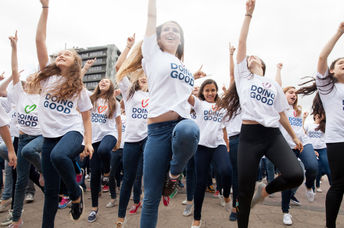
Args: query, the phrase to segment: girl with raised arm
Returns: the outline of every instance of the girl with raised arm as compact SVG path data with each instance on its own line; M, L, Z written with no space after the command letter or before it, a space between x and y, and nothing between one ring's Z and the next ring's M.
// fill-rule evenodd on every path
M343 170L344 156L343 152L344 150L344 58L342 57L333 61L328 68L327 60L335 45L344 32L344 22L341 22L337 31L325 46L321 52L318 60L317 73L315 84L314 79L301 85L304 85L310 82L314 83L309 86L306 86L298 90L298 93L307 95L313 93L318 89L321 101L318 104L317 108L312 111L314 115L319 114L321 117L326 112L326 123L325 138L327 149L328 160L330 168L332 180L332 184L326 196L326 225L328 228L332 228L336 227L336 220L341 203L344 191L344 168Z
M47 228L53 227L58 205L58 197L61 178L67 187L72 204L70 213L74 220L78 220L83 212L84 207L83 194L83 189L77 184L72 160L82 151L81 146L84 139L85 145L83 155L92 157L93 150L92 145L91 114L92 104L86 90L83 86L81 75L81 57L73 50L64 50L59 52L55 61L49 64L49 58L46 43L46 33L49 4L49 0L41 0L42 10L37 29L36 38L36 46L40 70L33 79L32 86L41 88L38 115L44 140L42 151L42 167L45 183L45 198L44 203L42 227Z
M255 5L255 0L248 0L246 3L246 13L240 35L237 53L237 65L234 77L237 91L230 89L225 95L221 106L227 108L229 118L235 115L241 106L242 124L240 136L238 156L238 191L239 189L238 224L238 228L247 228L249 219L250 208L270 194L297 186L301 184L303 180L303 172L296 158L278 128L280 123L286 129L299 149L302 150L302 144L293 131L284 112L288 107L287 101L281 88L274 80L264 77L265 71L265 64L258 56L246 56L246 42L250 24ZM258 167L260 160L263 155L270 159L276 166L280 170L281 174L265 187L263 184L259 185L256 194L251 203L251 201L254 190Z
M149 101L147 79L143 71L141 63L143 57L141 50L142 42L139 42L134 48L128 59L126 56L127 52L123 52L120 57L123 59L122 63L117 74L117 81L123 97L124 104L127 123L126 127L124 148L123 149L123 167L124 171L120 195L120 198L118 214L117 227L123 224L125 219L127 207L129 202L131 192L136 178L138 178L140 182L142 178L143 156L147 138L147 124ZM134 215L141 205L140 196L141 189L137 189L137 184L134 188L134 204L129 213ZM134 37L128 38L127 46L131 47L134 41Z
M141 228L147 228L156 227L158 215L158 208L161 196L169 196L175 189L177 185L179 177L188 161L196 151L199 139L199 129L195 122L188 119L190 107L188 103L188 99L192 93L194 82L194 76L185 66L182 61L184 54L184 36L182 28L176 22L170 21L156 27L156 0L149 0L148 9L148 19L146 32L142 47L142 52L143 58L142 65L148 80L149 99L148 122L148 136L144 152L144 198L143 207L141 215Z

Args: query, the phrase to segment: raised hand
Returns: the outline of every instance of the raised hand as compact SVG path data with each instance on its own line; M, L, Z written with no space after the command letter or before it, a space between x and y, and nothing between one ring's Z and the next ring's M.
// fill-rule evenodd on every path
M10 36L9 38L11 45L12 48L16 48L17 46L18 36L17 35L17 31L16 31L14 36Z
M0 75L0 81L4 79L5 78L4 74L6 73L4 72L3 71Z
M282 70L283 66L283 63L278 63L277 65L277 69Z
M89 70L90 67L91 69L91 66L95 63L96 59L96 58L92 59L87 60L84 66L85 70Z
M195 80L200 79L198 78L202 78L208 75L202 71L203 64L202 66L201 64L201 66L193 75Z
M309 113L308 112L304 112L303 115L303 119L306 119L308 117Z
M341 22L338 29L338 32L343 33L344 33L344 22Z
M127 46L130 50L131 49L135 42L135 32L132 37L128 37L127 40Z
M230 55L233 55L236 49L233 45L230 44L230 50L229 48L230 52Z
M42 5L42 7L48 7L49 5L49 0L40 0L40 1Z
M255 4L255 0L247 0L246 5L246 14L248 14L252 16L253 12L254 12Z

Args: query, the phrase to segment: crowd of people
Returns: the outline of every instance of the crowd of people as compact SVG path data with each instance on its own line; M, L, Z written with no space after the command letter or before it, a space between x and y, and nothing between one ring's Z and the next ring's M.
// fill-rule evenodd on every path
M289 211L291 202L300 204L295 195L297 190L304 191L308 201L314 202L316 192L322 192L319 181L323 175L327 176L330 186L326 196L326 227L334 228L344 192L344 86L344 58L337 58L328 68L327 59L336 43L344 33L344 21L340 25L338 30L324 47L318 58L317 75L299 85L285 86L282 82L283 63L278 64L275 80L265 77L266 66L262 59L254 55L248 55L246 49L249 30L255 7L255 0L247 0L244 18L237 47L229 46L230 84L221 97L217 82L206 78L199 87L195 86L195 80L208 76L201 69L194 73L190 72L184 64L184 33L178 22L170 21L156 26L156 0L148 0L147 26L144 38L135 45L135 34L127 39L127 45L116 62L116 85L108 78L103 78L92 92L87 90L83 83L83 77L96 60L91 58L83 65L80 57L74 49L61 50L55 59L50 61L46 44L49 0L41 0L42 10L36 32L36 43L39 71L21 81L18 69L17 46L18 34L9 37L12 50L11 61L12 75L6 78L1 77L0 133L4 143L0 145L0 156L5 162L5 181L0 208L1 213L10 206L9 216L2 224L14 228L23 226L23 202L32 200L32 183L38 186L44 194L42 228L54 227L57 210L70 206L70 214L73 220L78 220L85 211L84 196L86 176L90 175L91 207L87 221L93 223L101 211L98 200L102 185L110 191L111 198L105 207L114 207L117 203L116 191L119 192L118 213L114 226L118 228L124 227L127 210L132 192L134 202L128 213L136 214L141 206L140 228L153 228L157 226L159 205L162 198L165 207L182 183L182 175L186 175L187 199L183 202L185 209L181 214L194 217L190 228L202 227L202 208L206 191L214 191L214 195L220 199L230 221L237 221L238 228L246 228L249 224L250 210L268 196L282 191L283 224L292 225L292 217ZM298 103L300 95L308 95L315 93L311 113L314 122L304 123L308 115ZM256 182L262 176L259 168L263 164L266 169L267 183L259 182L254 195ZM213 176L216 180L216 189L212 188Z

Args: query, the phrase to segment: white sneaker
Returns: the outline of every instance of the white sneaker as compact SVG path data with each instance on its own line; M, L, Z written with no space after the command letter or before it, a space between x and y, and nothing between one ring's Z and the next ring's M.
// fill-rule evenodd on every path
M116 206L116 199L112 199L106 204L106 208L111 208Z
M220 203L221 206L224 207L225 207L226 204L224 199L223 195L219 195Z
M307 188L306 193L307 200L310 202L313 202L314 201L314 197L315 195L312 189L308 190Z
M283 218L283 224L286 225L292 225L292 216L288 213L284 213Z
M229 212L231 211L231 203L232 205L231 201L229 202L225 202L225 206L224 206L226 211Z
M191 228L200 228L202 224L202 222L201 220L199 226L193 225L192 224Z
M316 192L321 193L324 191L319 187L320 188L316 188Z
M264 201L264 196L263 198L262 193L263 189L267 186L263 183L260 183L257 188L256 192L253 197L251 203L251 208L253 208L256 204Z
M184 200L182 203L182 205L187 205L187 200Z
M34 201L34 195L31 193L27 193L29 194L26 194L24 202L26 203L30 203Z
M185 216L186 217L191 215L192 213L192 204L188 204L188 206L187 204L183 212L183 216Z

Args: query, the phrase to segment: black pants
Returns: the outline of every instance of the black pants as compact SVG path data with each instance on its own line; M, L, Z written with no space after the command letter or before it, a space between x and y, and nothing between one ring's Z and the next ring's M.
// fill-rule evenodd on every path
M344 170L343 166L344 162L344 142L339 143L327 143L327 150L328 160L330 168L332 180L332 184L326 195L326 226L329 228L336 228L336 220L338 213L342 200L344 192Z
M257 177L257 172L260 160L264 154L272 162L281 173L282 174L267 185L266 190L269 194L287 189L293 188L302 184L304 176L303 171L295 155L292 151L278 128L268 128L261 125L244 125L243 123L241 130L238 154L238 189L239 193L238 200L239 201L238 224L238 228L247 228L249 219L250 207L251 201L253 194Z

